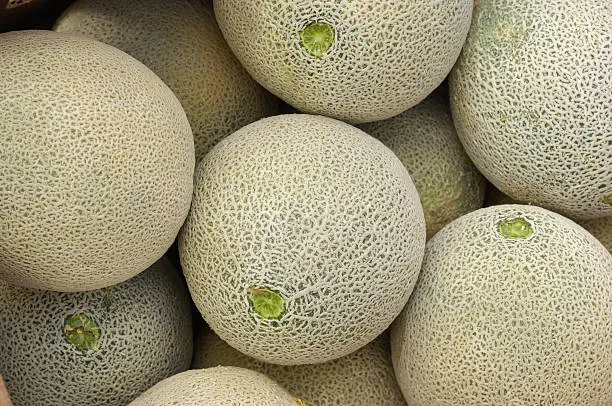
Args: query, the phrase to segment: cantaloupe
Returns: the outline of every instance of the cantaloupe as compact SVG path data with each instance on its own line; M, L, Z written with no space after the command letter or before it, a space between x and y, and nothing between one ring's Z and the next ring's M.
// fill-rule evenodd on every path
M87 292L65 293L20 288L0 280L0 372L6 380L9 392L16 406L53 405L125 405L158 381L187 369L191 360L193 344L189 296L177 272L166 259L161 259L146 271L127 281L111 287Z
M192 368L207 368L217 366L233 366L246 368L260 372L268 376L309 405L391 406L406 406L393 372L389 346L389 336L386 331L370 343L355 352L343 357L329 362L311 365L284 366L265 363L249 357L234 349L222 340L210 329L201 329L196 339Z
M61 15L54 27L56 31L85 35L119 48L142 62L157 74L173 91L181 101L193 130L195 145L196 161L200 160L216 142L247 124L265 116L277 114L279 101L250 77L234 56L224 40L216 22L212 11L198 0L104 0L78 0Z
M452 0L434 2L427 0L415 0L408 2L400 0L334 0L312 1L284 0L277 1L259 0L214 0L215 15L224 36L238 58L253 77L274 94L305 113L320 114L355 123L383 120L398 114L420 102L442 82L457 59L469 29L473 0Z
M425 215L428 239L449 222L467 213L482 207L486 184L486 180L476 169L465 152L456 134L448 105L448 94L446 88L439 88L425 100L414 107L390 119L359 125L362 130L380 140L396 154L407 168L418 191Z
M578 223L582 226L601 242L603 246L607 248L610 253L612 253L612 217L604 217L600 218L583 221L581 221Z
M243 368L231 367L215 367L204 369L190 370L168 378L152 387L132 402L128 406L165 406L170 405L193 406L305 406L301 400L296 398L275 382L263 374Z
M572 221L558 214L539 207L522 205L501 205L478 210L463 216L446 226L428 242L424 261L417 285L405 309L393 325L391 344L394 369L407 403L412 406L515 405L572 405L607 406L612 404L612 256L592 235Z
M194 153L193 138L188 120L179 102L168 87L144 65L118 49L96 41L48 31L17 31L0 35L0 110L3 114L0 123L0 279L25 287L63 291L80 291L100 288L119 283L143 271L162 256L175 238L188 212L193 189Z
M461 56L450 76L451 107L458 134L468 154L485 177L503 192L516 200L536 204L575 219L588 219L612 215L612 161L610 124L612 120L612 76L609 69L612 56L612 36L609 31L612 18L612 3L608 1L532 0L482 0L476 8L472 26Z
M197 166L193 206L179 236L180 260L194 301L206 321L223 340L247 355L267 362L281 364L302 364L328 361L348 354L365 345L384 331L405 305L418 275L425 244L425 223L417 192L405 167L387 147L361 130L337 120L321 116L293 114L267 118L246 126L220 142Z

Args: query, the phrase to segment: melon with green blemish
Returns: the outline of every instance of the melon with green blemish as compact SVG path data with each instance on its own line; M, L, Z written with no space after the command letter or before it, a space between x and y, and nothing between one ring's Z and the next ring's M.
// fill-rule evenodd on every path
M558 214L536 206L518 205L500 205L474 211L450 223L428 242L422 269L413 294L404 310L392 327L391 347L394 369L400 386L408 404L416 406L521 405L573 405L606 406L612 403L612 352L609 347L612 331L612 257L599 241L576 223Z
M459 137L471 159L484 176L500 190L515 200L547 208L571 218L584 220L612 215L612 162L610 126L612 119L612 77L609 73L612 56L612 37L609 30L612 17L612 2L596 0L577 1L563 0L482 0L475 9L472 26L461 55L449 77L452 113Z
M195 145L196 162L200 160L219 140L249 123L278 112L278 100L251 78L232 53L222 36L209 5L201 4L201 0L104 0L77 0L57 20L54 27L56 31L87 36L121 49L142 62L157 74L172 90L181 102L192 127Z
M384 331L403 308L418 276L426 238L424 218L417 191L401 161L379 141L353 126L331 118L300 114L293 114L266 118L244 127L217 144L198 166L195 178L195 192L192 208L179 236L180 261L194 301L206 321L221 338L240 351L260 360L281 364L304 364L328 361L348 354L365 345Z
M444 80L458 57L469 29L473 0L447 0L442 2L390 0L326 0L322 1L214 0L215 14L225 38L237 57L253 77L266 88L294 107L305 113L324 115L352 123L360 123L386 119L404 111L420 102Z
M7 382L9 392L16 405L44 405L53 400L53 404L78 405L125 405L157 382L188 368L192 357L193 336L189 296L179 274L166 259L161 259L147 270L126 282L102 289L85 292L67 293L26 289L0 281L0 371Z
M448 105L448 96L445 88L439 88L425 100L414 107L390 119L359 125L361 129L380 140L396 154L407 168L418 190L425 216L428 239L449 222L467 213L482 207L484 196L486 181L474 166L465 152L456 134Z
M173 242L188 213L193 189L192 179L195 163L193 137L187 117L175 95L151 70L124 52L92 39L48 31L15 31L0 35L0 152L0 278L10 283L30 288L60 291L82 291L102 288L122 282L143 271L160 258Z
M277 383L265 375L245 368L219 366L210 368L185 371L161 381L134 400L128 406L165 406L170 405L193 406L298 406L305 406L305 403L291 394Z
M332 361L310 365L282 366L262 362L244 355L230 346L218 337L212 330L200 328L196 337L192 368L207 368L220 365L246 368L260 372L268 376L309 405L391 406L406 406L393 372L389 344L389 336L387 331L365 346L350 354Z

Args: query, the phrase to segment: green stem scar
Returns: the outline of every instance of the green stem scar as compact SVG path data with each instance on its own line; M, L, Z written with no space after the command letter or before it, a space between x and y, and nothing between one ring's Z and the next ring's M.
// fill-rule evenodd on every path
M532 235L534 231L530 224L526 220L522 218L513 218L502 220L498 225L498 230L501 235L507 238L518 239L525 239Z
M301 40L301 46L311 55L320 58L324 56L332 45L334 41L335 31L331 25L323 22L313 22L308 25L301 31L299 33Z
M612 205L612 194L606 194L602 199L603 202L608 205Z
M247 290L249 300L251 303L255 312L261 317L265 319L279 319L285 313L285 299L277 292L265 287L249 287Z
M94 321L85 314L81 313L72 316L66 319L64 325L64 335L69 343L70 343L80 350L95 350L99 348L100 329Z

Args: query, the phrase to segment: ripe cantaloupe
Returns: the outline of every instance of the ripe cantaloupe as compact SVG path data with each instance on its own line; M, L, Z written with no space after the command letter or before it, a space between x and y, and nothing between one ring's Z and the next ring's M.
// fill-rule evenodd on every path
M196 170L193 206L179 236L180 260L194 301L206 321L223 340L247 355L270 363L297 364L324 362L346 355L365 345L384 331L405 305L418 275L425 244L425 223L417 192L405 167L387 147L361 130L337 120L321 116L294 114L267 118L246 126L220 142L201 162Z
M427 238L430 238L449 222L467 213L482 207L486 184L486 180L476 169L465 152L456 134L448 105L448 95L445 88L436 91L416 106L390 119L359 125L362 130L380 140L396 154L407 168L416 187L423 207L427 229Z
M129 406L165 406L170 405L193 406L287 406L304 406L303 402L293 396L278 384L263 374L243 368L231 367L215 367L213 368L191 370L175 375L160 382L135 399Z
M215 15L224 36L238 58L253 77L274 94L305 113L325 115L353 123L359 123L387 119L419 103L443 81L457 59L469 29L473 0L447 0L443 2L388 0L334 0L312 1L284 0L277 1L259 0L214 0Z
M600 218L582 221L578 222L582 226L601 242L604 247L607 248L610 253L612 253L612 217L604 217Z
M196 0L104 0L78 0L61 15L54 27L56 31L85 35L119 48L142 62L157 74L173 91L182 103L193 130L197 163L216 142L247 124L265 116L276 114L278 110L278 100L251 78L231 52L220 31L211 10Z
M309 365L284 366L265 363L249 357L234 349L222 340L208 328L196 338L192 368L206 368L220 365L241 367L251 369L267 375L309 405L391 406L406 406L394 375L391 361L389 345L389 335L385 332L370 343L355 352L338 359L324 363Z
M609 69L612 56L612 36L609 31L612 18L612 3L608 1L532 0L483 0L476 8L471 29L462 53L450 76L451 108L458 134L468 154L485 177L503 192L516 200L536 204L575 219L588 219L612 215L612 161L610 124L612 120L612 76Z
M500 205L472 212L450 223L428 242L424 261L417 285L405 309L393 325L391 344L394 369L407 403L414 406L511 405L574 405L607 406L612 404L612 353L610 345L612 333L612 256L592 235L569 219L540 207L521 205Z
M193 188L192 178L195 164L193 138L188 121L179 102L168 87L144 65L118 49L96 41L48 31L19 31L0 34L0 112L0 152L0 279L25 287L63 291L79 291L95 289L119 283L143 271L162 256L175 238L188 212Z
M87 292L64 293L20 288L0 280L0 372L6 380L9 392L16 405L125 405L158 381L187 369L192 357L193 337L189 298L185 287L177 272L166 259L161 259L144 272L125 282L111 287Z

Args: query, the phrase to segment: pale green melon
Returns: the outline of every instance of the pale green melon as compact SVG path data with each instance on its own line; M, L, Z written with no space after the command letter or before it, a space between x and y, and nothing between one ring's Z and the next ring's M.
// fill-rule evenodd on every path
M143 271L161 257L173 242L188 213L193 189L193 175L195 163L193 137L185 112L171 90L147 67L122 51L92 39L47 31L18 31L0 34L0 231L0 279L25 287L62 291L81 291L101 288L122 282Z
M446 89L442 87L416 106L390 119L359 125L361 129L380 140L396 154L407 168L416 187L424 210L428 239L448 223L462 215L482 207L486 184L486 180L476 169L465 152L457 136L451 117Z
M195 192L192 208L179 236L180 260L194 301L206 321L221 338L240 351L257 359L278 364L304 364L328 361L356 351L382 333L399 313L407 301L418 276L425 244L425 223L417 192L408 172L399 159L379 141L353 126L322 116L291 114L262 119L241 129L220 142L199 164L195 178Z
M243 368L231 367L216 367L212 368L191 370L175 375L160 382L142 394L128 406L166 406L170 405L191 406L304 406L303 402L296 398L275 382L263 374Z
M222 340L210 329L200 329L196 338L192 368L206 368L220 365L248 368L265 374L310 405L390 406L406 406L394 375L390 356L389 337L386 331L370 343L355 352L335 360L323 363L310 365L284 366L265 363L246 356L233 348Z
M482 174L500 190L517 201L529 202L576 219L588 219L612 215L612 162L610 126L612 122L612 76L609 71L612 58L612 36L609 31L612 18L612 2L596 0L481 0L475 10L472 26L461 55L449 77L452 112L458 134L468 154Z
M612 256L592 235L572 221L560 215L539 207L522 205L501 205L475 211L450 223L428 242L424 262L415 290L402 314L393 325L391 344L394 369L407 403L412 406L527 405L607 406L612 404L612 353L610 345L612 334Z
M57 20L54 27L55 31L84 35L114 46L126 52L142 62L157 74L173 91L182 103L192 128L195 142L196 161L200 160L219 140L247 124L269 115L276 114L278 110L278 100L252 79L234 56L222 36L210 6L197 0L77 0Z
M433 2L429 0L325 0L321 1L287 0L278 1L262 0L214 0L215 13L224 36L237 57L253 77L266 88L302 112L330 116L347 122L358 123L387 119L419 103L444 80L458 57L469 28L473 4L473 0L449 0Z
M0 280L0 372L6 381L9 392L16 406L41 405L125 405L158 381L187 369L191 360L193 345L193 336L189 298L185 287L177 272L166 259L161 259L146 271L127 281L114 286L88 292L66 293L20 288Z

